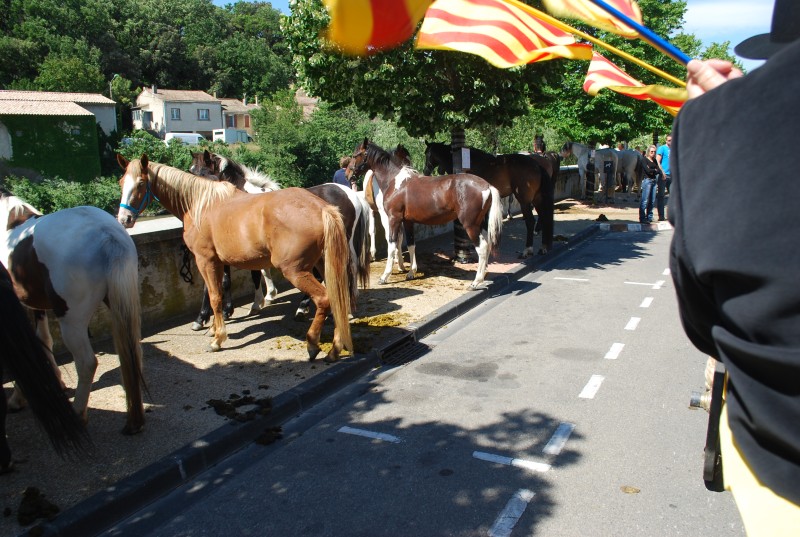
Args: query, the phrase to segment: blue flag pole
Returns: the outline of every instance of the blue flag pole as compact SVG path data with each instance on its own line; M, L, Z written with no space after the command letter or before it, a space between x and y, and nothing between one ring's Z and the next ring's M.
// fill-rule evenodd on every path
M637 31L642 39L657 49L671 57L682 65L686 65L691 59L689 56L647 28L637 22L607 3L603 0L589 0L593 3L624 23L624 24Z

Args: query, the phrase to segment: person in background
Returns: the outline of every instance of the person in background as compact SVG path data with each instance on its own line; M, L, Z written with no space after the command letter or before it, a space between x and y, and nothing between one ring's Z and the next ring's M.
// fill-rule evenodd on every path
M639 212L639 222L643 224L650 224L653 220L653 211L655 203L656 193L656 185L663 172L656 158L656 145L651 145L646 152L643 161L643 173L641 185L641 196Z
M347 178L346 174L346 170L350 163L352 157L345 156L340 159L340 168L334 173L332 182L345 186L352 189L351 181Z
M657 149L656 157L664 173L657 186L657 209L659 221L665 220L664 214L665 206L665 193L668 194L671 185L670 164L670 150L672 139L671 134L667 134L665 144L661 146Z
M794 122L800 91L800 1L775 0L770 33L747 38L734 49L742 57L768 61L745 76L729 62L718 59L687 63L687 90L690 98L676 117L673 129L672 182L669 217L674 229L670 252L670 267L684 330L697 349L724 362L727 374L724 403L719 423L724 485L732 493L749 537L800 535L800 286L796 285L800 267L800 250L789 245L800 231L797 209L800 185L785 173L793 167L799 139Z

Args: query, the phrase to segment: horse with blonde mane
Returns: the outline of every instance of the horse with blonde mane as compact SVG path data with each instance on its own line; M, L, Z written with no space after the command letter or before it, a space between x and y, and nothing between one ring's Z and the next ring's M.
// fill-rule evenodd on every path
M223 264L247 270L279 269L289 282L312 299L316 306L316 313L306 336L309 359L314 360L321 350L319 342L323 323L329 312L333 315L335 328L332 348L325 361L337 361L342 349L353 350L348 315L355 297L351 296L347 273L350 252L340 212L304 189L290 188L254 195L239 191L231 183L211 181L169 166L150 162L145 154L141 158L129 161L118 155L118 162L125 170L120 182L121 196L118 220L124 227L131 228L152 199L158 199L162 206L183 222L185 243L194 256L199 271L208 288L214 319L209 332L213 339L208 349L217 352L228 337L221 309ZM325 285L317 281L312 272L316 268L323 277Z

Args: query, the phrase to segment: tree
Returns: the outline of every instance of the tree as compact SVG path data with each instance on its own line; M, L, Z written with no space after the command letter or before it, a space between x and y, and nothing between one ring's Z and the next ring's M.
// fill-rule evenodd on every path
M41 66L39 75L34 82L38 89L44 91L98 93L103 92L106 86L104 78L97 65L89 62L82 58L71 56L65 56L50 54Z
M516 117L526 113L530 101L543 98L540 90L553 70L552 61L506 70L498 70L477 56L452 52L415 50L409 41L397 49L367 57L347 57L325 48L319 34L328 26L328 15L320 0L297 0L284 25L287 40L292 51L300 83L310 94L318 96L335 107L354 105L371 116L394 121L414 136L429 136L438 132L457 130L479 125L508 125Z

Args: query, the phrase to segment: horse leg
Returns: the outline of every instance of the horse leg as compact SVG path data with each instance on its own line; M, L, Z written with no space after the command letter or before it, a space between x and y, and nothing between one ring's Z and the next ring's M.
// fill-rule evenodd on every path
M370 259L374 261L377 253L375 241L375 211L370 210L368 214L368 230L370 241Z
M211 309L207 287L204 282L203 291L203 298L200 311L196 319L191 326L192 331L201 331L210 318L211 314Z
M88 319L71 319L69 313L59 320L64 345L72 354L77 373L78 379L73 405L76 411L85 424L88 420L88 401L98 362L88 337Z
M522 204L521 202L523 215L526 226L526 236L525 247L519 258L522 259L526 258L533 254L533 241L535 225L535 220L533 216L533 207L532 203L528 203Z
M264 293L261 288L262 273L259 271L250 271L251 279L254 286L254 297L253 302L247 315L252 315L260 311L263 306L265 299Z
M223 296L223 319L226 321L231 319L234 309L232 301L231 284L231 270L230 266L226 265L223 268L223 278L222 282Z
M398 234L395 240L395 245L396 247L393 252L400 272L405 272L405 269L402 248L403 236ZM387 244L391 241L391 236L392 234L390 228L389 218L385 211L380 211L380 216L382 224L384 227ZM392 254L391 252L387 252L387 264L388 262L388 258L391 258ZM394 266L388 268L389 272L386 276L387 278ZM384 281L378 283L385 283L385 279L386 278L382 278Z
M308 294L304 294L302 299L294 315L294 320L300 322L305 321L308 319L310 312L310 306L312 299ZM322 282L324 280L316 268L313 271L314 276L318 282Z
M385 269L378 282L380 284L385 284L392 272L394 263L397 256L398 240L402 240L400 229L400 222L394 223L393 229L387 222L386 232L387 244L387 260Z
M404 221L403 225L410 259L411 266L409 271L406 276L406 280L413 280L415 277L417 269L417 265L415 249L414 226L412 222Z
M209 334L213 339L207 350L213 352L219 351L223 342L227 339L227 333L222 313L222 283L224 270L221 263L202 258L196 255L196 262L198 269L208 288L208 292L211 309L213 313L213 322L210 327Z

